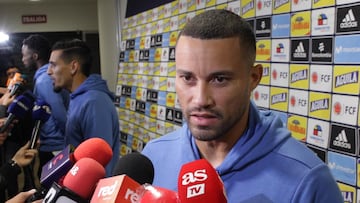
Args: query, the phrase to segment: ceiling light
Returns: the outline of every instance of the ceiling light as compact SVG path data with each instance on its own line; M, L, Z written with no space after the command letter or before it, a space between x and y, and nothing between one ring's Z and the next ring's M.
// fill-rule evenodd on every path
M0 32L0 43L3 42L5 42L9 40L9 35L6 34L2 32Z

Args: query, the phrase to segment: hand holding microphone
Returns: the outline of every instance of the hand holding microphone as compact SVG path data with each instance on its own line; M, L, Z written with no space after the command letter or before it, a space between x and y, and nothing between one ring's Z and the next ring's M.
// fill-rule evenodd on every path
M40 129L43 123L44 123L50 118L51 114L51 109L49 105L45 101L41 100L37 100L32 112L32 119L35 120L34 129L33 127L32 135L30 140L30 144L29 148L32 149L34 149L39 138L40 134Z
M21 119L25 118L32 109L34 105L35 98L33 94L30 92L25 92L25 93L15 98L15 100L9 105L8 110L9 115L8 116L4 124L0 129L0 133L7 131L10 126L11 123L16 119Z

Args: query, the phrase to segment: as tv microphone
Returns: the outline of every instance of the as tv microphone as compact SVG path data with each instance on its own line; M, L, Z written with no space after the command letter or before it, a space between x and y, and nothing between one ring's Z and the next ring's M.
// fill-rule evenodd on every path
M89 158L83 158L76 162L64 178L63 186L54 183L52 187L50 188L43 201L45 203L65 203L78 202L76 203L88 202L94 190L99 179L103 178L105 175L105 170L103 166L93 159Z
M127 154L121 157L118 161L113 171L113 176L125 174L140 184L146 184L144 183L152 184L154 177L154 168L152 162L145 156L140 153L135 152L133 153Z
M212 202L222 203L226 203L227 199L222 181L215 170L208 161L204 159L200 159L183 165L180 171L178 179L178 191L179 197L182 203Z
M22 119L26 117L26 116L32 109L33 108L35 99L32 93L27 92L15 98L14 100L9 106L7 111L9 114L4 124L0 129L0 133L2 133L6 131L9 127L12 122L17 118L18 119Z
M37 140L38 140L40 133L40 129L43 123L44 123L50 118L51 114L51 109L49 105L45 101L41 100L37 100L34 107L33 108L32 115L32 119L35 120L35 123L33 128L32 135L30 139L30 149L34 149L36 145Z

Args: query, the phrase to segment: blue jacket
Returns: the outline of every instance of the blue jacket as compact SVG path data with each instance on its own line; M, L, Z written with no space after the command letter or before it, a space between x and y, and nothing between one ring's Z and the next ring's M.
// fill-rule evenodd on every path
M223 180L229 203L250 202L269 203L267 202L280 203L329 203L327 202L337 203L344 202L340 191L328 167L309 149L303 144L292 138L290 132L282 126L281 120L270 111L264 111L260 112L256 109L255 105L251 103L249 122L248 128L243 134L231 150L221 165L216 168L222 180ZM200 155L187 125L185 123L182 128L169 134L149 142L145 147L142 153L149 157L153 164L155 169L154 185L177 191L177 184L179 172L183 164L199 159Z
M65 147L65 141L64 137L66 121L67 109L69 101L69 94L66 90L62 90L59 94L53 91L53 82L49 75L46 72L48 68L48 63L40 68L35 72L34 79L35 79L34 94L38 99L41 99L50 105L52 111L51 116L48 121L43 124L41 128L40 135L40 150L49 152L63 150Z
M111 175L112 169L118 160L120 144L119 135L119 121L117 112L113 102L114 96L109 90L105 80L101 79L100 75L92 74L70 95L70 103L68 113L68 118L66 126L66 143L74 146L75 147L85 140L94 137L98 137L104 139L112 147L113 153L112 159L106 168L107 176Z

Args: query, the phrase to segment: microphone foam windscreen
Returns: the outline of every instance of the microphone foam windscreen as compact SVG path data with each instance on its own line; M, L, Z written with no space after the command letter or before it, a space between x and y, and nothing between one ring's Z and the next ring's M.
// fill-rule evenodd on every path
M76 194L85 199L89 199L96 188L96 184L99 180L105 176L105 170L103 166L93 159L89 158L83 158L78 160L66 175L64 178L63 183L64 186L72 191Z
M8 113L12 113L15 116L20 119L23 119L27 114L32 109L34 105L34 101L32 99L25 95L21 95L17 97L16 97L14 101L9 105L8 109Z
M85 157L94 159L105 167L109 162L111 159L113 154L112 149L108 143L103 139L99 138L90 138L84 141L75 149L74 154L75 161L80 160L80 159Z
M227 199L223 183L216 171L209 162L204 159L200 159L183 165L180 171L178 179L178 192L181 202L184 203L209 202L226 203Z
M145 190L142 195L140 201L140 203L180 203L180 200L178 195L175 191L169 190L165 188L148 185L145 185L144 187Z
M32 119L35 120L39 120L43 122L45 122L50 118L51 114L51 109L49 105L45 101L41 100L37 100L35 106L33 108L32 115Z
M152 184L154 177L154 168L152 162L145 156L139 153L136 152L125 155L118 160L117 164L114 169L113 174L115 176L124 174L135 180L137 182L141 184L143 184L147 183Z

